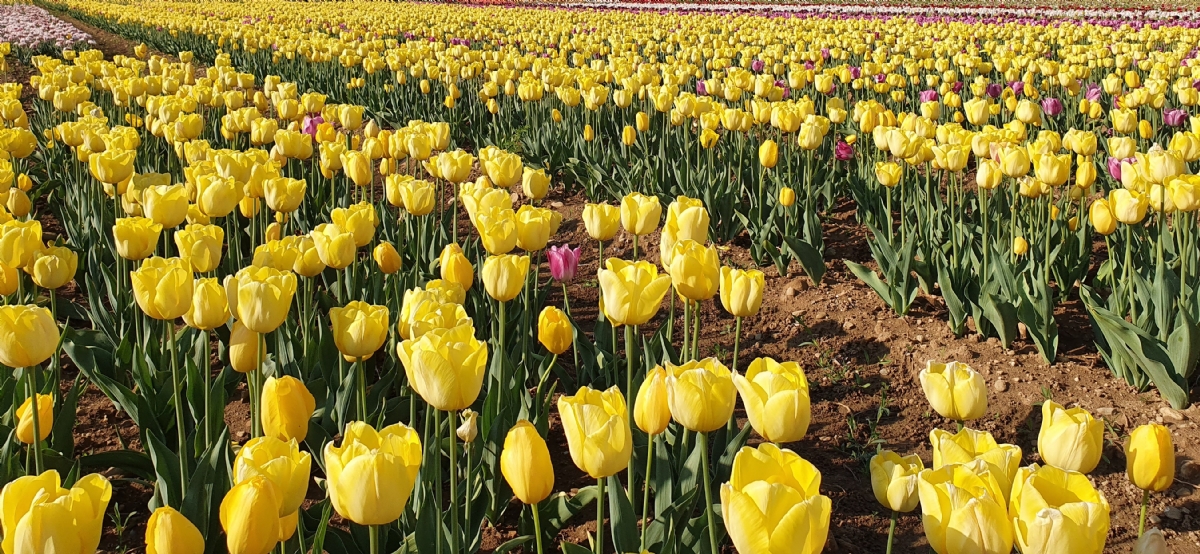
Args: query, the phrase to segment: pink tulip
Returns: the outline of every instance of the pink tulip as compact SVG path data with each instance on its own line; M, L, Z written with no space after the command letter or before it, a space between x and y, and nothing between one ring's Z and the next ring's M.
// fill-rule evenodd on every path
M562 282L566 282L572 280L575 276L580 257L581 249L579 248L571 249L569 245L551 246L548 250L548 255L551 275L553 279Z

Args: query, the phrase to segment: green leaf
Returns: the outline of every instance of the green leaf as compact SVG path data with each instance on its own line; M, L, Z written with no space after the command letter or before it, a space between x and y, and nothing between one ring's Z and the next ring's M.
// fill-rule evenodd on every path
M1164 398L1176 409L1184 409L1189 403L1189 398L1181 375L1176 371L1174 363L1161 342L1100 305L1100 301L1089 287L1083 286L1081 295L1084 303L1097 326L1101 328L1106 338L1107 344L1114 352L1120 352L1135 362L1140 369L1146 373Z
M571 543L563 542L561 545L561 550L562 554L591 554L591 551L586 548L582 546Z
M783 237L788 249L796 259L798 259L807 274L814 285L818 284L821 282L826 271L825 263L821 251L809 244L794 237Z
M1018 321L1016 308L1009 303L1001 299L989 289L982 294L979 303L984 312L984 316L996 330L1003 345L1008 348L1017 332L1017 325Z
M1167 343L1167 348L1177 373L1183 377L1184 382L1191 382L1191 377L1195 370L1200 356L1200 330L1187 309L1178 311L1175 328L1169 337Z
M156 478L153 463L148 455L142 452L130 450L112 450L79 457L79 462L85 469L102 470L113 468L132 474L148 481L152 481Z
M613 543L617 552L638 552L639 544L639 537L637 524L638 520L626 491L617 475L609 476L607 485L610 525Z
M495 554L506 554L520 546L533 540L535 538L531 535L523 535L505 542L498 546L493 552Z

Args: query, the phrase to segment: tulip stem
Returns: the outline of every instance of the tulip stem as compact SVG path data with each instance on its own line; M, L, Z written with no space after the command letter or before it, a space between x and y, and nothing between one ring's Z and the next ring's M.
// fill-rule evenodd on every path
M686 355L689 346L690 334L690 322L689 318L690 310L690 302L684 300L683 305L683 329L684 333L681 351L680 361L682 362ZM674 294L672 294L672 298L674 301Z
M633 388L633 377L635 365L636 349L634 338L637 333L637 329L633 326L626 325L625 330L625 337L627 364L626 379L626 398L637 398ZM635 504L635 475L633 467L628 467L627 492L631 506ZM627 403L628 416L632 421L633 417L633 403Z
M1150 492L1149 490L1144 490L1141 505L1138 534L1139 540L1142 536L1144 531Z
M633 239L633 258L632 256L633 261L636 261L638 257L638 248L639 236L636 234L634 234Z
M205 390L203 391L204 405L204 412L202 416L204 422L205 442L206 446L211 445L211 423L208 417L210 410L211 378L211 361L210 357L211 341L210 331L203 331L205 339L204 362L204 376Z
M36 474L40 475L43 471L43 461L40 447L41 437L39 407L37 396L36 375L36 367L28 367L25 378L28 386L31 410L30 411L33 429L33 438L30 448L33 455L34 467Z
M705 497L705 509L711 553L718 554L718 547L716 539L715 522L714 514L712 506L712 498L710 476L708 445L707 433L702 432L698 432L699 444L702 458L701 463Z
M379 526L375 525L368 526L369 536L369 542L370 554L379 554Z
M449 433L449 460L450 486L449 490L451 514L450 541L451 548L450 552L458 553L459 525L459 516L457 490L458 473L457 452L457 435L454 430L455 412L447 412L447 418Z
M537 503L535 503L530 505L532 509L533 518L534 522L536 546L538 554L543 554L542 535L540 521L540 516Z
M365 372L363 360L360 358L355 360L356 378L358 382L357 393L359 421L367 421L367 399L365 379Z
M897 522L898 514L894 509L891 514L887 545L886 550L886 554L891 554L896 524Z
M640 536L639 552L645 552L645 540L646 530L648 526L648 511L650 495L650 478L654 453L655 441L656 435L649 435L648 437L646 469L645 474L642 513L642 524Z
M594 548L594 554L603 554L603 542L604 505L606 477L600 477L598 481L597 512L596 533Z
M694 330L692 340L693 340L692 359L699 360L699 349L700 327L701 306L700 302L696 302L693 317Z
M169 320L164 323L168 335L170 363L172 375L174 402L174 408L176 420L178 443L178 456L180 469L181 501L187 490L187 457L189 456L186 442L186 433L184 417L182 391L182 383L179 373L176 357L176 346L174 322Z

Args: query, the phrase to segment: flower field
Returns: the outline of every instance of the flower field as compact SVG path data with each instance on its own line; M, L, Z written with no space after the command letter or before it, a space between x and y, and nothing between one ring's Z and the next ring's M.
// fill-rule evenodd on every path
M763 553L872 552L1001 553L1200 552L1200 529L1192 515L1200 440L1191 398L1200 359L1200 27L1194 13L1181 8L957 6L931 18L912 6L784 5L734 11L697 5L479 6L428 3L60 1L0 6L44 31L0 27L0 411L0 548L5 554L121 552L173 553Z

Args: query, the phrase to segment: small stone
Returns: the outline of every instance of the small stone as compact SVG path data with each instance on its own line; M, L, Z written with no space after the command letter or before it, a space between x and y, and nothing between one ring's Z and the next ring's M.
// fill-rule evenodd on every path
M763 339L763 333L754 333L753 337L755 341L762 341Z
M803 315L803 312L800 310L796 310L791 312L791 316L794 317L799 317Z
M1022 380L1018 377L1015 377L1011 379L1014 384L1022 382L1020 381Z
M1161 518L1157 515L1150 515L1148 518L1149 522L1154 525L1157 525L1161 523Z
M998 338L996 337L990 337L985 341L990 345L996 345L1000 342Z
M1191 489L1187 487L1180 487L1174 491L1174 495L1178 498L1184 498L1191 495Z
M1023 323L1019 322L1017 327L1019 336L1024 341L1027 337L1027 326Z
M514 192L510 194L510 196L513 203L515 204L519 204L521 197L518 193Z
M890 371L886 368L882 368L884 369L880 369L879 373L881 377L887 377Z
M847 415L851 413L851 411L849 407L843 404L838 404L838 412L843 415Z
M855 325L854 321L848 320L843 323L843 329L847 331L854 329Z
M791 286L788 286L784 291L784 296L788 297L792 297L796 296L797 292L795 287Z
M914 337L914 341L919 343L924 341L925 337L924 336L919 334Z
M890 332L886 331L882 331L876 336L876 341L880 343L885 343L891 340L893 336Z
M1095 410L1095 413L1101 416L1112 416L1115 412L1115 408L1111 407L1100 407Z
M555 201L550 203L550 207L556 209L561 208L565 205L561 202L559 201Z
M1159 413L1165 420L1176 421L1182 421L1186 418L1181 412L1169 407L1165 406L1160 408Z
M1185 480L1194 480L1198 477L1200 477L1200 463L1188 460L1183 462L1180 468L1180 477Z
M1163 512L1163 516L1169 519L1178 521L1182 519L1183 515L1182 511L1175 507L1169 507Z
M1002 378L998 378L993 384L993 391L1000 393L1007 391L1009 384Z

